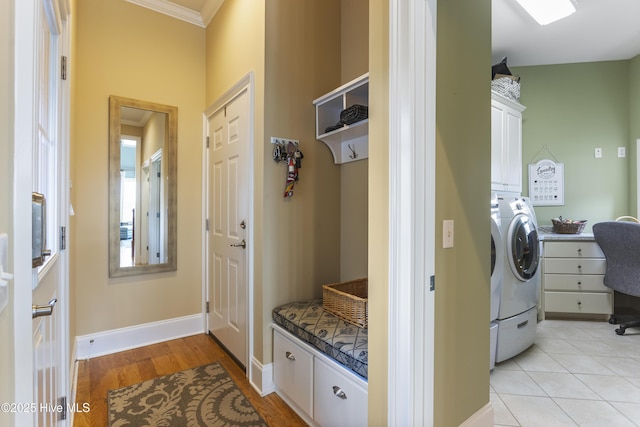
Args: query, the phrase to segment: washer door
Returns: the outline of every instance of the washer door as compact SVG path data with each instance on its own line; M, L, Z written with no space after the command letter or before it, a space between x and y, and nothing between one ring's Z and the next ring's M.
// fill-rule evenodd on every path
M503 259L504 255L503 248L504 242L502 241L503 237L502 237L496 220L492 215L491 222L491 278L493 283L495 277L503 274Z
M537 230L532 218L525 214L517 214L510 224L508 236L509 248L510 252L508 257L511 268L515 276L522 281L526 281L532 278L538 269L540 256L539 249L539 240Z
M494 237L492 233L491 238L491 276L493 279L496 261L496 247Z

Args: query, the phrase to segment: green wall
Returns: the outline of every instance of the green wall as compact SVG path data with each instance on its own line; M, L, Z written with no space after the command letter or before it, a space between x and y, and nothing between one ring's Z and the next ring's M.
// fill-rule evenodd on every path
M434 426L458 426L489 402L489 330L488 325L490 305L490 151L491 141L490 118L491 0L452 0L438 3L436 138L436 175L435 272L436 280L435 313L435 375ZM449 249L442 249L442 222L452 218L455 222L455 246Z
M638 216L637 205L637 193L638 189L637 182L637 168L635 159L637 159L637 144L636 140L640 138L640 55L630 61L630 87L629 91L630 97L630 112L629 116L630 124L630 136L629 140L630 146L628 152L630 162L629 175L629 212L636 217Z
M523 194L528 196L528 164L552 155L543 149L546 145L557 161L564 163L565 177L565 205L549 207L540 206L535 208L539 225L551 225L551 218L561 216L568 219L585 219L589 221L585 231L590 231L592 224L600 221L614 219L619 216L635 214L635 206L630 204L630 164L635 164L635 148L631 150L630 127L630 61L611 61L604 62L522 67L513 67L511 71L521 77L521 103L528 108L523 112ZM628 155L623 158L617 157L617 147L625 147ZM603 158L596 159L593 152L596 147L602 148Z

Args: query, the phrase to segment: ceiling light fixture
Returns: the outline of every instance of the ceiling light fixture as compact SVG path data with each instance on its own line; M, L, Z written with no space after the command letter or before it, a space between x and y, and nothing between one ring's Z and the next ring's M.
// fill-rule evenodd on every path
M576 10L571 0L516 0L540 25L546 25L566 17L574 13Z

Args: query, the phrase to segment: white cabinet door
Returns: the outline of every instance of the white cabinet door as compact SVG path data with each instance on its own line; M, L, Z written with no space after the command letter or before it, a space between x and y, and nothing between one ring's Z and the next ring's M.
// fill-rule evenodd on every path
M309 353L296 343L287 338L278 331L274 331L274 349L273 360L274 366L274 382L278 390L283 393L290 399L307 415L311 418L313 411L313 355Z
M522 189L522 112L525 107L492 92L491 109L491 187L492 191L521 193Z
M522 190L522 114L507 107L505 110L505 120L506 124L504 149L505 151L504 179L503 183L512 191L520 193Z
M368 418L367 411L367 390L345 375L341 374L336 368L331 366L320 358L316 358L314 368L314 420L322 427L336 427L345 426L354 427L361 426L366 427Z
M504 171L504 161L503 156L504 150L503 146L505 143L503 131L505 126L504 119L504 112L502 106L492 101L491 110L491 189L497 191L504 191L503 184L505 182Z

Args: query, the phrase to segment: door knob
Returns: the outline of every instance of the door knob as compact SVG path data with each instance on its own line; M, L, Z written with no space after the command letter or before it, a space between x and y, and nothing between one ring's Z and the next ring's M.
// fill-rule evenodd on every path
M57 302L57 298L53 298L53 299L49 301L48 305L32 305L32 318L34 318L52 315L54 307Z
M229 245L232 247L240 247L244 249L246 248L246 241L244 238L240 243L234 244Z

